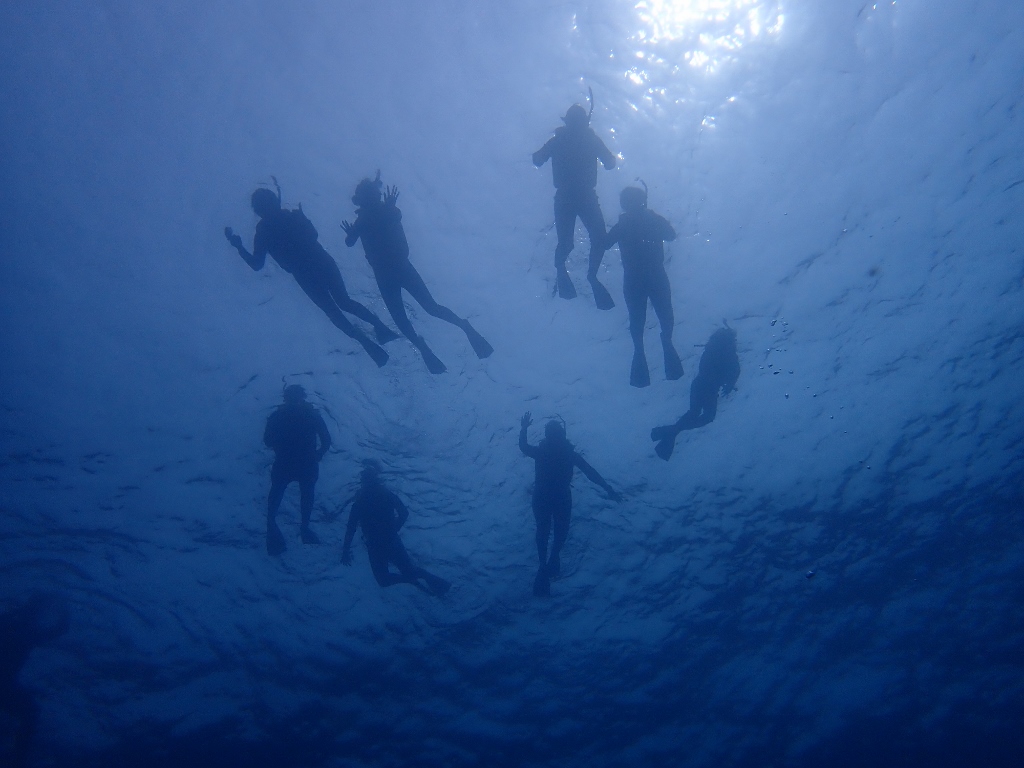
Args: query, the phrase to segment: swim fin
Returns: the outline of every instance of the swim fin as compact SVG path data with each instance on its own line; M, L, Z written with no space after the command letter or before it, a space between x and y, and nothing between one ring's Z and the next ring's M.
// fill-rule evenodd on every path
M564 299L573 299L577 297L577 293L570 277L565 269L561 269L557 273L556 279L558 292L559 296Z
M271 521L268 524L266 540L267 553L272 556L277 556L283 553L286 548L286 544L283 535L276 523Z
M663 340L663 344L665 371L666 380L679 380L684 374L683 367L678 355L672 344Z
M631 366L630 381L630 385L634 387L643 388L650 385L650 378L648 366L645 354L641 349L637 349L634 353Z
M464 329L468 339L474 351L478 358L483 359L488 357L494 352L493 348L467 321Z
M655 449L656 454L661 458L666 461L670 459L673 453L676 435L672 434L656 444Z
M670 438L674 438L677 433L677 429L675 425L668 425L656 427L651 430L651 440L657 442Z
M424 573L423 578L427 583L432 594L439 597L443 596L450 590L451 583L442 578L432 574Z
M359 341L364 349L377 365L378 367L382 367L387 363L389 356L385 350L365 337Z
M594 295L595 303L598 309L603 310L609 310L615 307L615 303L610 294L602 283L595 277L588 277Z

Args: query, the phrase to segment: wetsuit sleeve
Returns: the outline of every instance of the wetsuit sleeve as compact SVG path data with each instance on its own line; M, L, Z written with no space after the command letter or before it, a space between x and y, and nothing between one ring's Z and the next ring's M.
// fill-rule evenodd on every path
M320 442L320 446L317 457L318 462L328 452L332 444L330 434L325 422L320 413L316 413L316 427Z
M652 213L652 220L655 237L650 239L655 239L667 242L675 240L678 235L670 223L663 217L658 214Z
M540 167L548 160L552 157L555 137L551 137L542 147L542 148L533 153L532 158L533 163L536 167Z
M408 510L402 501L393 493L391 493L391 499L395 510L398 516L397 523L396 532L402 528L408 519L409 514Z
M239 254L251 269L258 272L265 264L266 258L268 251L265 225L262 221L257 225L254 237L253 253L248 253L244 248L239 245L237 249Z
M621 236L621 225L617 223L608 231L605 242L605 250L609 249L618 242Z
M584 474L587 478L613 496L615 495L615 492L599 473L581 456L577 453L574 453L574 463Z
M351 247L358 241L362 234L364 227L363 217L361 215L357 215L356 219L347 232L345 242L347 246Z
M523 454L531 458L536 459L537 457L537 448L529 444L527 438L527 432L526 428L521 428L519 439L519 447Z
M592 134L594 138L596 147L596 155L606 169L611 170L616 167L616 157L607 147L601 139L596 134Z

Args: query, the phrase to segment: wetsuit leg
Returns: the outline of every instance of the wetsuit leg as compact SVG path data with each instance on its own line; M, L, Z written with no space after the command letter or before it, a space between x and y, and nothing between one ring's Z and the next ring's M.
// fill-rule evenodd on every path
M590 190L586 197L582 198L579 210L579 216L587 230L590 241L590 249L588 273L588 279L594 292L595 302L599 309L606 310L614 308L614 302L604 285L598 280L598 273L605 251L606 229L604 220L595 190Z
M438 374L445 372L446 368L428 347L424 339L415 332L407 315L402 296L403 281L406 276L403 271L396 272L375 269L375 275L382 298L399 330L420 352L428 369L431 373Z
M325 263L324 272L325 282L331 298L340 309L353 315L368 323L374 328L378 341L384 343L398 338L397 334L389 328L368 308L351 298L347 291L339 269L333 259L328 254L328 259Z
M669 280L663 266L658 266L651 269L647 282L650 299L660 324L661 330L661 339L664 356L666 378L670 380L676 380L682 377L683 373L682 364L672 342L672 338L674 327L674 314L672 306L671 291Z
M535 501L533 505L533 510L536 522L536 542L539 562L542 566L547 562L548 540L551 532L552 518L553 516L550 504L539 503Z
M571 299L577 296L576 290L567 272L565 262L574 247L574 237L577 214L577 203L574 196L561 190L557 190L554 199L554 211L557 242L554 259L556 272L556 283L559 296L564 299Z
M311 468L304 472L304 476L299 480L301 521L300 531L303 542L307 544L319 544L319 539L311 530L309 526L314 502L315 486L318 476L318 467L315 463Z
M371 357L378 366L382 366L387 362L388 356L386 352L367 337L347 319L333 297L326 281L327 275L323 269L316 274L310 273L294 273L297 282L310 299L326 314L333 324L349 337L357 341ZM337 279L341 280L339 271Z
M690 403L690 410L675 423L679 431L701 427L713 421L716 415L718 397L717 388L710 382L703 379L698 374L691 386Z
M623 290L629 318L629 330L634 346L634 353L631 366L630 379L630 385L637 387L647 387L650 383L649 369L645 354L643 334L646 321L648 297L646 282L642 277L634 274L624 274Z
M457 326L463 330L478 357L486 358L493 352L493 348L473 327L468 321L457 316L452 310L436 302L417 270L409 262L402 273L402 285L417 302L431 315Z
M286 544L275 518L287 487L295 478L288 468L275 462L271 475L272 482L270 491L268 495L268 507L266 545L268 554L275 556L280 554L286 549Z
M567 538L571 514L571 496L567 501L560 504L552 513L553 527L553 538L550 557L548 563L548 573L551 578L560 574L560 552Z

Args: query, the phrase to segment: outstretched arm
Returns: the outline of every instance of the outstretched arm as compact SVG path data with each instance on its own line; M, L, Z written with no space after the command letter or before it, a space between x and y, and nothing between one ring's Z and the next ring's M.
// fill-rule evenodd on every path
M621 497L588 462L577 453L575 456L575 464L585 475L591 481L605 490L609 497L616 501L621 500Z
M255 238L254 243L254 253L249 253L245 248L242 239L233 231L231 227L225 227L224 234L229 243L235 248L246 263L255 271L259 271L264 266L267 253L266 249L259 241L259 237Z
M521 419L521 428L519 438L519 447L523 454L532 458L536 458L536 448L528 443L527 433L527 429L532 422L531 413L527 411Z
M594 134L597 144L597 156L607 171L616 168L616 157L607 147L601 139Z
M357 216L355 223L351 223L346 220L343 221L341 225L346 234L345 244L350 247L357 242L360 236L360 221Z
M554 137L550 138L542 148L533 153L532 158L533 164L537 167L541 167L547 160L551 158L553 149Z

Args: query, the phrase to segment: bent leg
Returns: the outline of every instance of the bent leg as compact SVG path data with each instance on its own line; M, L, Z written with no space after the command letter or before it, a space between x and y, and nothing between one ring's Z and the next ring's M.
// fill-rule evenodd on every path
M588 279L594 292L595 302L599 309L606 310L614 308L614 302L604 285L598 280L598 273L605 251L605 243L607 234L603 215L600 208L596 193L592 191L580 209L580 217L587 230L590 241L590 249L588 273Z
M667 275L662 267L652 271L648 281L650 299L661 326L661 339L664 356L666 378L670 380L676 380L682 377L683 371L681 362L672 342L672 338L674 327L674 316L671 297L671 290Z
M300 480L300 500L301 522L300 531L303 542L307 544L320 544L319 540L315 533L310 530L310 520L314 502L315 486L318 475L318 469L315 464L308 476Z
M571 513L571 499L566 503L562 505L552 514L553 524L553 539L550 558L547 565L549 577L557 576L560 572L560 552L567 538Z
M634 346L634 352L630 375L630 385L636 387L647 387L650 383L649 369L645 354L643 334L646 321L648 296L642 281L633 276L626 276L624 280L624 297L626 302L629 319L629 330Z
M340 310L353 315L370 324L374 329L379 343L385 343L395 339L399 336L384 324L377 315L360 303L351 298L347 291L342 277L336 263L331 258L330 265L325 269L326 284L331 298Z
M464 331L472 347L479 358L485 358L493 353L493 348L473 327L468 321L457 316L453 311L437 302L432 296L417 270L410 263L403 277L403 286L416 301L431 315L457 326Z
M424 339L415 332L407 315L401 293L402 287L401 277L376 271L375 274L382 298L399 330L420 352L429 371L434 374L439 374L445 372L446 368L428 347Z
M276 466L272 471L272 483L268 498L268 506L266 544L268 555L275 556L281 554L286 548L285 540L276 522L275 518L287 487L291 481L291 477Z
M304 274L295 273L296 280L307 295L328 317L335 326L348 336L358 342L380 368L387 362L388 356L386 352L368 338L345 317L323 279L323 275ZM337 278L340 280L340 271Z
M404 546L396 536L390 547L389 558L391 562L395 564L401 574L411 583L418 584L419 580L424 580L428 591L437 596L441 596L447 592L451 585L445 580L428 572L424 569L413 564Z

